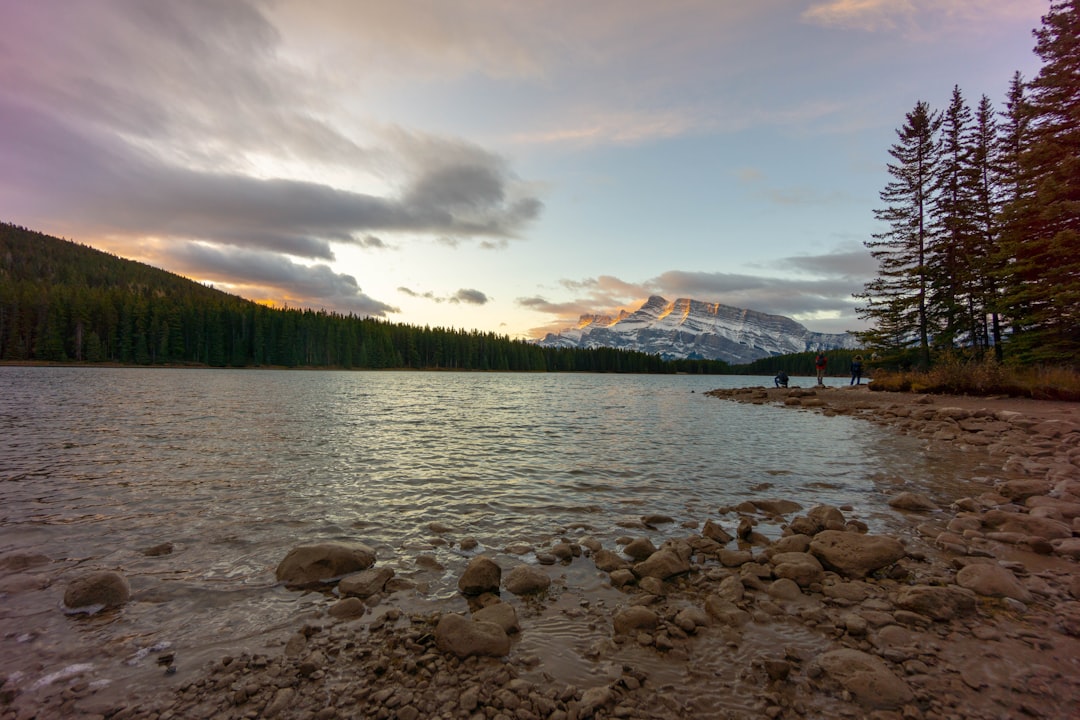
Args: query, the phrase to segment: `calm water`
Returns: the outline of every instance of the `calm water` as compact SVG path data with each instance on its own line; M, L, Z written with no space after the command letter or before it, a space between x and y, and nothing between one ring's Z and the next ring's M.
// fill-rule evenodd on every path
M657 544L667 535L686 535L682 521L723 520L716 508L754 497L782 497L811 505L823 502L855 506L851 514L879 528L891 521L882 499L898 475L915 486L931 485L952 477L952 467L924 458L915 442L853 419L727 402L703 395L708 389L770 383L770 378L659 376L41 368L0 367L0 554L40 552L51 561L0 587L0 672L24 688L75 662L95 663L102 683L140 672L139 650L166 643L188 655L247 644L326 602L322 595L291 592L275 585L274 568L291 546L334 538L362 540L376 549L379 562L420 583L425 597L453 601L465 554L454 548L461 537L474 536L488 553L521 542L540 547L562 538L593 534L609 548L641 514L663 513L678 521L650 535ZM72 617L59 609L66 581L90 569L119 569L131 580L136 600L108 617ZM140 551L165 541L175 544L171 555L148 558ZM428 527L433 521L453 527L443 545ZM446 571L418 568L420 554L432 555Z

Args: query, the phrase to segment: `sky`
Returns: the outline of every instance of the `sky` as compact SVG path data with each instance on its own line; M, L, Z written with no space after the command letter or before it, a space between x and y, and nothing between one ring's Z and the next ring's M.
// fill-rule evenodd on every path
M651 295L716 302L794 318L815 332L863 329L853 296L877 270L863 243L882 228L874 219L898 127L919 100L944 109L956 85L973 108L985 93L1000 110L1012 75L1033 78L1040 67L1032 35L1050 0L231 0L0 0L0 219L142 261L259 302L381 317L394 322L532 337L573 325L581 314L635 310Z

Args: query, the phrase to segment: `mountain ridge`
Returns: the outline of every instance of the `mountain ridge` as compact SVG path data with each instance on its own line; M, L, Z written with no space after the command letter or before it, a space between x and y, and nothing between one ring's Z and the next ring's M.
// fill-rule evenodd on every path
M582 348L609 347L657 354L666 359L699 359L720 360L733 364L745 364L764 357L830 349L856 349L861 345L851 333L834 334L813 332L789 317L689 298L679 298L670 302L660 295L652 295L634 312L621 311L617 316L606 314L582 314L577 324L555 333L549 333L536 343L545 347L567 347Z

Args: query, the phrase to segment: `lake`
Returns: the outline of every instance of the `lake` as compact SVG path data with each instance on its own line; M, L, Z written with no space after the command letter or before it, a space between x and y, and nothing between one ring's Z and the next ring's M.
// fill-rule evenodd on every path
M711 518L732 529L736 521L718 510L751 497L852 506L848 514L878 530L904 527L883 502L899 482L917 491L954 482L959 468L951 459L927 457L918 441L852 418L729 402L703 395L709 389L771 383L771 378L698 376L0 367L0 555L41 553L50 561L0 588L0 672L18 687L45 687L48 677L76 663L91 664L98 683L144 682L161 674L142 661L150 648L173 647L181 658L201 660L223 650L254 646L327 602L321 594L293 592L275 584L275 565L296 544L336 539L361 540L376 549L378 563L417 583L416 604L458 603L456 581L469 555L489 552L505 567L536 560L533 554L508 556L503 548L523 543L537 548L591 534L611 549L645 514L664 514L676 520L648 533L655 545ZM67 582L82 573L100 569L118 569L130 580L135 598L120 611L91 617L66 615L60 605ZM165 542L174 544L169 555L148 558L143 550ZM459 541L469 536L479 543L477 550L462 552ZM434 534L431 523L449 526L451 533ZM781 527L762 525L763 534L778 536Z

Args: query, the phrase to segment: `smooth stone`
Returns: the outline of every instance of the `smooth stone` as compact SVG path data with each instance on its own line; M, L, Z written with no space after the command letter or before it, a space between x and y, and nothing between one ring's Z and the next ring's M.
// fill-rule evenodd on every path
M547 573L535 567L528 565L520 565L515 567L508 573L504 583L505 588L510 592L518 596L540 593L546 591L551 586L551 580Z
M437 625L435 632L436 643L440 650L454 654L460 659L476 656L503 657L509 653L511 644L507 633L497 624L490 622L478 622L454 613L442 615Z
M277 580L292 586L305 586L321 584L339 577L371 567L375 562L375 551L363 543L329 542L294 547L279 564L275 572Z
M107 607L114 607L122 605L128 601L131 593L128 581L119 573L112 571L101 571L88 574L75 579L67 586L63 601L65 606L69 609L78 609L98 606Z
M477 556L470 560L458 582L459 591L467 595L479 595L486 592L498 593L501 582L501 568L492 560L485 556Z

